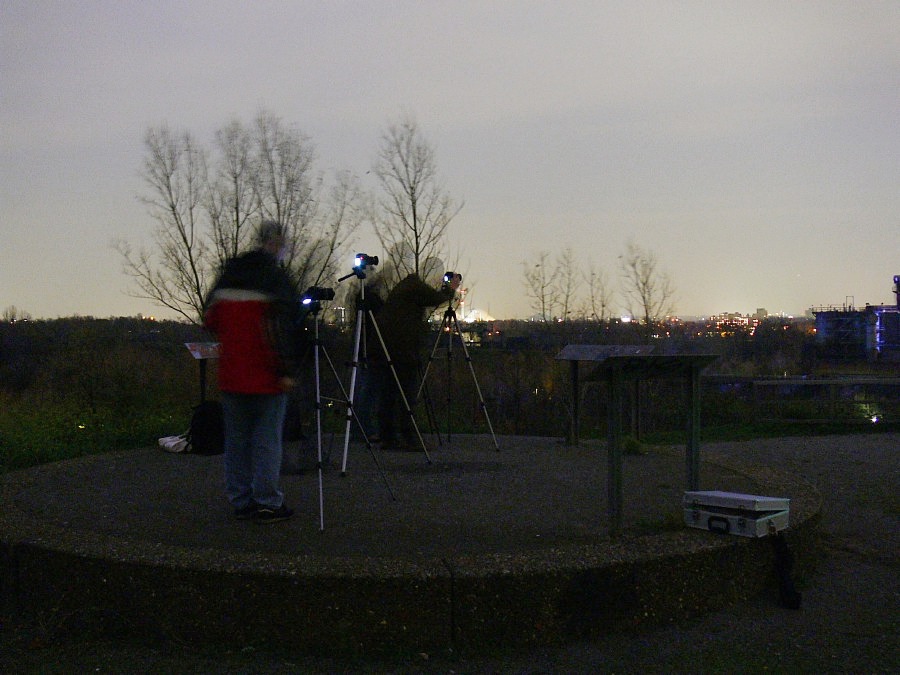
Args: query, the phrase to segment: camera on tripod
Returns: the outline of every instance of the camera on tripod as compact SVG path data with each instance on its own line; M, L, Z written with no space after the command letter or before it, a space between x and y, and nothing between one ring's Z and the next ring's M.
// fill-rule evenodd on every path
M333 288L312 286L306 290L303 296L303 302L306 303L316 301L329 301L335 298L335 292Z
M379 258L376 256L371 256L364 253L357 253L354 259L354 264L353 266L354 270L360 271L364 269L368 266L377 266L379 262Z
M321 310L321 301L329 301L335 298L335 292L333 288L310 286L305 292L301 298L301 305L306 312L314 314Z

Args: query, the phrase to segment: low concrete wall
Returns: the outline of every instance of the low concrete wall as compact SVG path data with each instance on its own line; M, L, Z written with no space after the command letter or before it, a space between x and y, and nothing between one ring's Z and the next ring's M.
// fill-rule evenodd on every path
M64 627L178 642L270 646L318 654L393 655L452 648L458 652L553 644L682 620L767 591L777 603L775 556L770 540L723 536L673 525L656 534L628 534L589 545L559 546L519 553L468 554L419 559L316 560L282 554L258 554L157 544L137 550L53 525L43 526L39 537L1 517L0 576L4 605ZM815 529L822 499L811 485L767 469L731 461L730 469L750 475L772 495L791 494L791 525L785 536L802 572L815 562ZM720 461L710 454L704 461Z
M496 558L494 567L478 561L454 560L416 574L386 575L305 576L302 572L196 569L166 565L136 564L75 554L25 542L4 547L4 593L18 610L37 613L71 627L164 640L287 647L311 653L390 654L448 648L459 651L501 649L512 646L553 644L682 620L759 594L767 588L776 599L775 555L769 539L749 539L691 532L616 542L613 550L552 550L542 561ZM813 562L815 517L791 527L788 539L802 569ZM648 547L663 550L657 555L640 557L628 554L628 548Z

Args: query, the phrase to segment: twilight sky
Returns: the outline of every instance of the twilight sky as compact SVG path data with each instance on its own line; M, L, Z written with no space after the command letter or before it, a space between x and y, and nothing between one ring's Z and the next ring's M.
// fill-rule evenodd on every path
M257 1L0 1L0 311L13 305L37 318L167 314L135 297L111 241L124 238L138 247L149 243L155 224L139 201L144 132L164 122L211 145L213 131L236 118L247 123L263 108L310 136L318 151L318 169L349 169L367 180L382 130L403 113L411 114L434 149L443 188L466 205L451 226L450 242L459 253L472 306L504 319L532 314L523 286L523 261L571 247L585 268L590 257L615 283L617 259L630 239L655 253L677 289L676 314L699 315L729 311L801 314L811 306L893 302L892 276L900 273L900 7L896 0L727 1L483 0ZM379 255L371 233L360 232L355 249Z

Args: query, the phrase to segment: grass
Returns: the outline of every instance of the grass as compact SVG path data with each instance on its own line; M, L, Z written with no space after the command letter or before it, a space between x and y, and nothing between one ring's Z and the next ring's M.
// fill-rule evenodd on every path
M182 415L174 413L177 406L160 406L150 409L115 409L102 407L91 410L85 410L76 405L61 403L37 407L27 403L7 400L0 408L0 473L45 463L116 450L124 450L153 445L159 437L183 432L187 427L190 409L186 404Z
M700 435L703 442L722 442L751 440L761 438L773 438L793 436L812 436L881 433L895 432L900 430L900 424L881 423L877 424L841 421L812 423L791 421L756 421L739 424L702 427ZM666 431L644 434L644 442L654 444L668 444L684 442L685 431Z
M87 409L71 402L59 401L36 405L31 401L6 397L0 406L0 473L45 463L116 450L124 450L154 445L158 438L183 432L189 424L191 405L188 401L159 401L121 407L108 405ZM898 431L900 425L887 423L872 424L850 423L842 421L820 423L760 421L750 423L710 426L701 428L701 440L705 442L743 441L762 438ZM626 454L644 454L648 446L684 443L685 431L646 432L640 440L627 436ZM343 429L345 415L336 413L322 415L326 428Z

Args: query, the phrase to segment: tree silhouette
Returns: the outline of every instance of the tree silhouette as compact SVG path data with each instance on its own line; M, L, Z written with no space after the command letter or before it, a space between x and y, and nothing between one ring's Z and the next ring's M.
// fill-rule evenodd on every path
M523 261L524 282L526 289L526 294L532 299L532 309L540 316L542 321L547 322L553 318L553 311L556 305L557 281L559 274L558 267L551 265L549 252L541 250L533 260Z
M450 223L463 207L446 193L438 180L434 149L421 133L415 120L408 116L389 126L382 136L378 154L373 170L381 188L380 198L374 202L372 217L376 234L389 260L389 267L398 280L411 272L425 277L427 261L445 258L446 234Z
M286 264L298 288L319 284L336 273L340 249L364 219L363 196L358 180L347 172L338 172L327 187L324 176L314 169L316 151L309 138L267 111L260 111L250 127L234 120L216 133L213 151L204 148L190 132L175 133L166 124L147 130L144 141L146 151L142 174L148 191L140 198L156 222L153 248L136 251L124 240L115 244L123 260L123 271L134 280L135 296L148 299L195 323L201 320L208 291L224 261L248 248L253 225L261 219L274 219L285 225L290 245Z
M660 320L671 314L674 308L674 286L669 274L659 269L658 262L654 253L631 241L627 245L625 253L620 258L621 287L625 308L632 317L640 320L646 340L650 340L656 325Z

